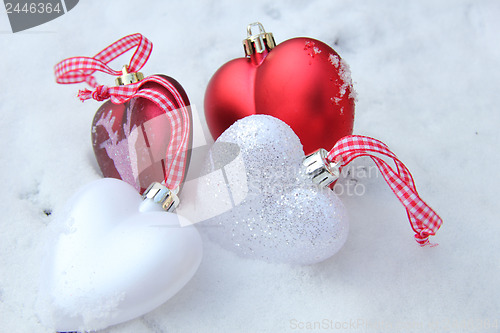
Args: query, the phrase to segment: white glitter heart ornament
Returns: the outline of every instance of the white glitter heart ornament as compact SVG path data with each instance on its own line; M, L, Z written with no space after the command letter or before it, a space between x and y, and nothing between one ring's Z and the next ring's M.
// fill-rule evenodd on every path
M299 139L289 126L277 118L265 115L252 115L236 122L219 137L210 151L205 168L206 175L200 178L197 191L199 205L196 209L216 211L220 214L203 222L211 238L223 246L245 257L264 259L268 261L298 264L313 264L324 260L335 254L345 243L348 232L348 220L342 201L329 189L315 185L307 174L302 163L305 156ZM210 202L206 203L207 193L210 193ZM239 149L228 149L232 146ZM237 160L241 163L231 162Z

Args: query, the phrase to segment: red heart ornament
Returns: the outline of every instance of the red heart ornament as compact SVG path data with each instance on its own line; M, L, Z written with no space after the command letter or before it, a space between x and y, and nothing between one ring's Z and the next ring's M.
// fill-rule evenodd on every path
M165 176L166 163L165 158L172 131L170 122L164 111L148 98L135 97L122 104L114 104L108 101L99 108L94 117L92 125L92 142L95 155L103 176L120 179L135 187L141 194L153 182L161 182ZM155 82L146 82L140 89L153 89L167 97L176 108L180 107L171 93L166 88ZM156 75L162 77L171 83L179 92L186 106L190 105L187 95L181 85L173 78L163 75ZM189 163L190 153L189 148L184 169L185 173ZM192 143L192 123L191 128L189 147ZM192 118L190 113L190 122Z
M248 26L248 38L244 41L247 57L235 59L222 66L213 76L208 85L205 96L205 113L208 126L215 140L237 120L253 114L266 114L280 119L289 125L301 140L306 155L322 147L332 147L342 137L352 134L354 119L354 107L355 95L352 85L349 67L331 47L320 41L309 38L293 38L274 47L274 39L270 33L266 33L259 22ZM251 29L253 25L259 25L260 34L251 35Z

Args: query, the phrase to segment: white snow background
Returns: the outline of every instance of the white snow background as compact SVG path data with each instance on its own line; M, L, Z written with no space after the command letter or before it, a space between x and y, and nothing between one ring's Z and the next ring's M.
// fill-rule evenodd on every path
M341 195L350 215L350 234L344 248L332 258L312 266L273 264L241 258L204 238L204 259L195 277L177 295L151 313L101 332L430 332L500 332L500 223L498 214L500 119L498 97L500 90L500 2L463 0L421 1L257 1L84 1L60 18L21 33L12 34L5 11L0 8L0 200L1 204L0 247L0 332L51 332L42 326L35 310L43 234L55 214L47 216L44 211L58 212L77 188L101 177L91 148L90 124L100 102L78 102L76 92L85 85L56 85L52 66L70 56L91 56L121 37L138 31L154 42L153 54L143 71L146 75L164 73L177 79L186 90L192 103L202 110L205 88L212 74L225 62L244 55L241 40L246 37L246 24L260 20L278 43L293 37L306 36L321 40L332 46L350 65L357 94L355 133L384 140L413 173L420 194L441 216L445 222L433 240L440 246L420 248L414 240L404 209L379 175L356 180L367 188L363 196ZM112 64L117 69L129 61L130 53ZM359 160L356 165L372 166L371 160ZM100 76L100 83L111 83L113 79ZM323 326L306 329L318 321Z

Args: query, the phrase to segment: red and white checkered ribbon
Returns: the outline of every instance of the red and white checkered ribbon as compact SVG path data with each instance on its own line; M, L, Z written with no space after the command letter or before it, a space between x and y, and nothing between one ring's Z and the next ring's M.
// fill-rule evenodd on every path
M98 85L92 74L98 71L117 76L121 76L122 72L111 69L107 64L114 59L133 48L137 48L130 61L128 69L131 73L139 71L147 61L152 51L152 43L140 34L134 34L125 37L112 44L93 57L76 57L63 60L55 66L56 83L67 84L86 82L95 90L91 91L86 89L79 91L78 96L81 100L94 99L98 101L110 99L112 103L121 104L131 99L140 97L149 99L165 112L170 122L172 130L171 139L166 152L166 160L165 185L172 190L176 188L183 182L189 140L190 126L190 115L179 91L167 80L159 76L150 76L136 83L112 87ZM154 82L163 86L174 96L178 108L164 95L152 89L140 89L146 82Z
M433 209L428 206L420 197L416 189L412 175L405 165L396 157L383 142L369 137L353 135L340 139L329 153L327 157L328 161L337 161L341 160L341 168L347 165L354 159L363 156L368 156L374 161L388 184L394 193L406 209L410 224L415 233L415 239L421 246L430 245L434 245L429 242L429 237L434 235L442 224L442 220ZM391 158L394 162L396 166L396 171L385 161L379 155Z

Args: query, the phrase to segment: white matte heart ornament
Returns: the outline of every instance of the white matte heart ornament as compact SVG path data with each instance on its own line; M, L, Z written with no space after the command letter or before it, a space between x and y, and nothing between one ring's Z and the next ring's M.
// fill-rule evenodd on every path
M190 224L185 218L176 214L163 211L159 205L144 201L132 186L120 180L106 178L91 183L81 189L69 200L64 211L54 221L51 249L44 266L41 294L46 306L42 315L56 331L79 331L100 329L141 316L165 302L181 289L194 275L202 259L202 245L200 236L194 226L179 226Z
M205 221L206 229L211 238L226 248L246 257L263 259L269 261L302 264L312 264L322 261L336 253L344 245L348 232L348 220L343 204L332 190L313 184L302 163L305 156L299 139L289 126L277 118L265 115L252 115L237 121L219 137L210 151L205 168L206 176L200 177L197 191L198 205L197 209L201 211L217 211L218 215ZM231 145L240 148L236 154L234 149L228 149ZM222 170L224 177L218 176L217 170ZM238 159L243 163L232 163ZM210 199L206 199L208 192Z

